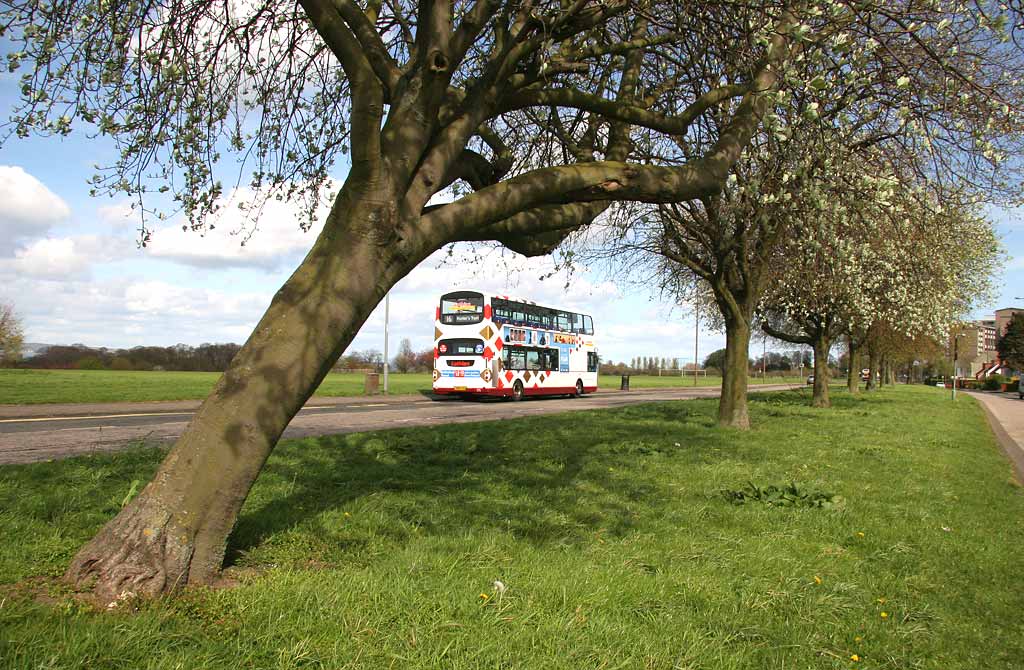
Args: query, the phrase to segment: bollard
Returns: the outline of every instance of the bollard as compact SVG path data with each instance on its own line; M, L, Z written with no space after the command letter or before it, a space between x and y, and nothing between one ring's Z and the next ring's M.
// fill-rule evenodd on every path
M629 385L630 381L630 375L621 375L620 390L625 391L629 391L630 389Z

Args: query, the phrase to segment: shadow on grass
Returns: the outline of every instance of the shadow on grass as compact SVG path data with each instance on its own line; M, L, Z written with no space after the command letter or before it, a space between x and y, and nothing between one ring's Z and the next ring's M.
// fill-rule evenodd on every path
M655 496L663 485L654 476L644 477L626 469L640 455L657 455L700 460L706 451L692 447L707 444L712 422L706 407L672 406L643 406L608 412L591 412L423 429L405 429L292 441L281 445L255 487L252 504L244 510L230 542L228 563L277 533L303 525L319 514L344 508L360 498L388 493L389 513L424 532L448 533L475 530L502 530L535 543L572 541L572 537L601 530L612 535L626 534L631 526L630 503ZM673 446L684 441L689 448Z
M754 459L747 441L714 427L714 401L688 401L638 405L617 409L442 427L392 430L284 442L271 458L230 539L228 565L281 532L293 530L328 542L351 543L352 536L332 530L332 515L371 499L387 520L373 528L378 534L415 526L420 534L458 535L464 532L506 531L532 543L573 543L600 531L613 537L627 534L634 526L632 510L642 501L647 507L680 494L659 475L657 459L671 459L674 466ZM797 393L752 394L752 402L763 416L776 408L794 417L820 415ZM856 407L860 400L835 397L838 408ZM637 467L640 459L647 459L646 467Z

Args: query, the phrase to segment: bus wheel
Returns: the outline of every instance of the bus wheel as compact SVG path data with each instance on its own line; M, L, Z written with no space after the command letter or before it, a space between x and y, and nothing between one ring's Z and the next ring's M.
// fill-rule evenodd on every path
M583 384L581 380L577 380L576 385L576 397L581 397L584 393L584 389Z
M513 386L512 393L512 399L515 401L521 401L524 396L524 389L523 385L521 381L516 381Z

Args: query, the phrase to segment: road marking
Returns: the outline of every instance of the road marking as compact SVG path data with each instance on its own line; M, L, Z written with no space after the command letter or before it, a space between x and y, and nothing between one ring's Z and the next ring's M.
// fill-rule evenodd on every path
M0 419L0 423L23 423L57 421L92 420L101 419L161 416L191 416L194 412L157 412L155 413L117 414L107 415L88 415L82 416L60 417L25 418L21 419Z

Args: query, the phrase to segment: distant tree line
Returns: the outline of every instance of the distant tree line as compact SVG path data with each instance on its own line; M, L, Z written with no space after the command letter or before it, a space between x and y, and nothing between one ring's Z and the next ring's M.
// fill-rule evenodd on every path
M94 348L79 344L51 346L19 361L12 361L8 364L25 368L58 369L111 370L224 371L241 346L236 343L205 343L197 346L178 344L170 347L142 346L126 349ZM429 372L433 366L433 348L415 353L408 338L402 340L397 354L392 360L391 370L397 372ZM333 369L337 371L354 370L368 370L383 371L383 355L378 349L349 352L341 357Z
M240 348L236 343L205 343L197 346L178 344L170 347L142 346L126 349L94 348L79 344L51 346L20 362L19 367L51 369L123 370L223 371Z

